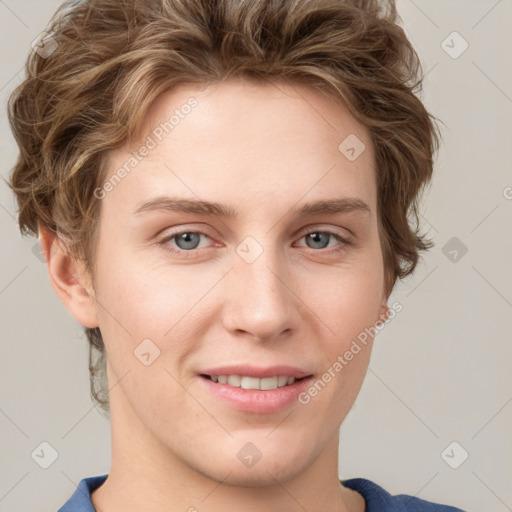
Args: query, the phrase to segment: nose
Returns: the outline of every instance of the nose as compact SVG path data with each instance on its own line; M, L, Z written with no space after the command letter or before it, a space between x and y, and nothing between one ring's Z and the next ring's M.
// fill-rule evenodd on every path
M288 335L296 329L299 320L298 305L290 281L290 273L283 258L267 247L255 261L249 262L235 253L233 268L225 285L223 320L224 327L229 331L238 335L244 334L258 341L265 341Z

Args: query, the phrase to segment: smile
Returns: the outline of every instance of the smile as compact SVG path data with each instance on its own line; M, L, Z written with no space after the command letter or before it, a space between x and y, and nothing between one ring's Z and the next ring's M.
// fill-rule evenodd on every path
M298 395L306 390L313 378L311 374L304 376L273 375L268 373L262 377L234 374L214 374L212 370L212 375L205 373L198 375L202 389L215 400L239 411L248 413L261 414L269 414L278 412L297 404Z
M226 384L232 387L245 389L246 390L272 390L293 384L296 379L292 376L275 376L260 378L248 376L232 375L204 375L204 376L219 384Z

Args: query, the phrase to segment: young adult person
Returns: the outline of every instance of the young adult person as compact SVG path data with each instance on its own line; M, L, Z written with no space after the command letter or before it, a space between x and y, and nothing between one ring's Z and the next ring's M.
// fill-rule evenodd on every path
M339 428L357 397L367 371L375 329L397 312L388 300L396 280L410 274L430 242L419 232L417 210L420 191L430 181L438 141L434 122L417 95L421 85L417 55L399 25L394 3L363 0L93 0L65 3L54 17L48 35L28 58L27 77L10 98L9 117L20 151L10 182L18 200L20 229L39 235L53 289L76 320L83 325L89 342L92 397L111 415L112 461L110 474L85 478L59 512L170 511L298 511L349 512L420 511L444 512L460 510L404 495L394 496L366 478L338 480Z

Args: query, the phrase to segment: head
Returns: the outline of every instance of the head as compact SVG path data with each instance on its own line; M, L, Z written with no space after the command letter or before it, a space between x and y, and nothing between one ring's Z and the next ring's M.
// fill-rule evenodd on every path
M110 406L104 369L108 368L111 388L117 381L121 400L160 442L197 466L205 463L188 454L186 440L192 438L212 451L209 437L202 434L206 414L189 396L203 396L199 374L216 365L251 363L262 366L277 362L302 367L318 378L335 363L362 331L387 317L387 301L396 281L414 272L421 251L432 245L419 231L417 208L421 191L430 179L438 142L434 122L417 95L421 88L419 59L398 24L394 4L367 0L275 1L190 0L130 1L91 0L64 4L48 30L57 44L51 55L29 55L26 80L10 96L9 117L20 151L10 184L18 199L20 230L42 236L46 248L61 255L46 256L53 285L74 317L83 325L90 347L91 394L104 411ZM274 435L264 439L269 415L252 415L250 423L212 399L207 408L216 412L210 428L227 430L225 445L254 438L265 451L276 450L292 434L300 446L317 446L299 455L305 462L317 456L346 416L361 386L369 360L371 343L313 400L296 406L293 418ZM142 364L136 351L150 353L151 365ZM180 210L161 199L165 196L182 201ZM187 425L178 426L177 410Z

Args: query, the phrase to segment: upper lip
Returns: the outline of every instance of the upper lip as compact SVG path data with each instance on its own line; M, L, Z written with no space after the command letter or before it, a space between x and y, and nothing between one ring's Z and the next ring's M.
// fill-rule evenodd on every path
M259 378L278 376L286 376L298 379L311 375L312 373L297 367L286 365L278 365L263 367L257 367L252 365L242 364L236 364L234 365L227 365L203 370L199 374L212 376L225 375L235 375Z

